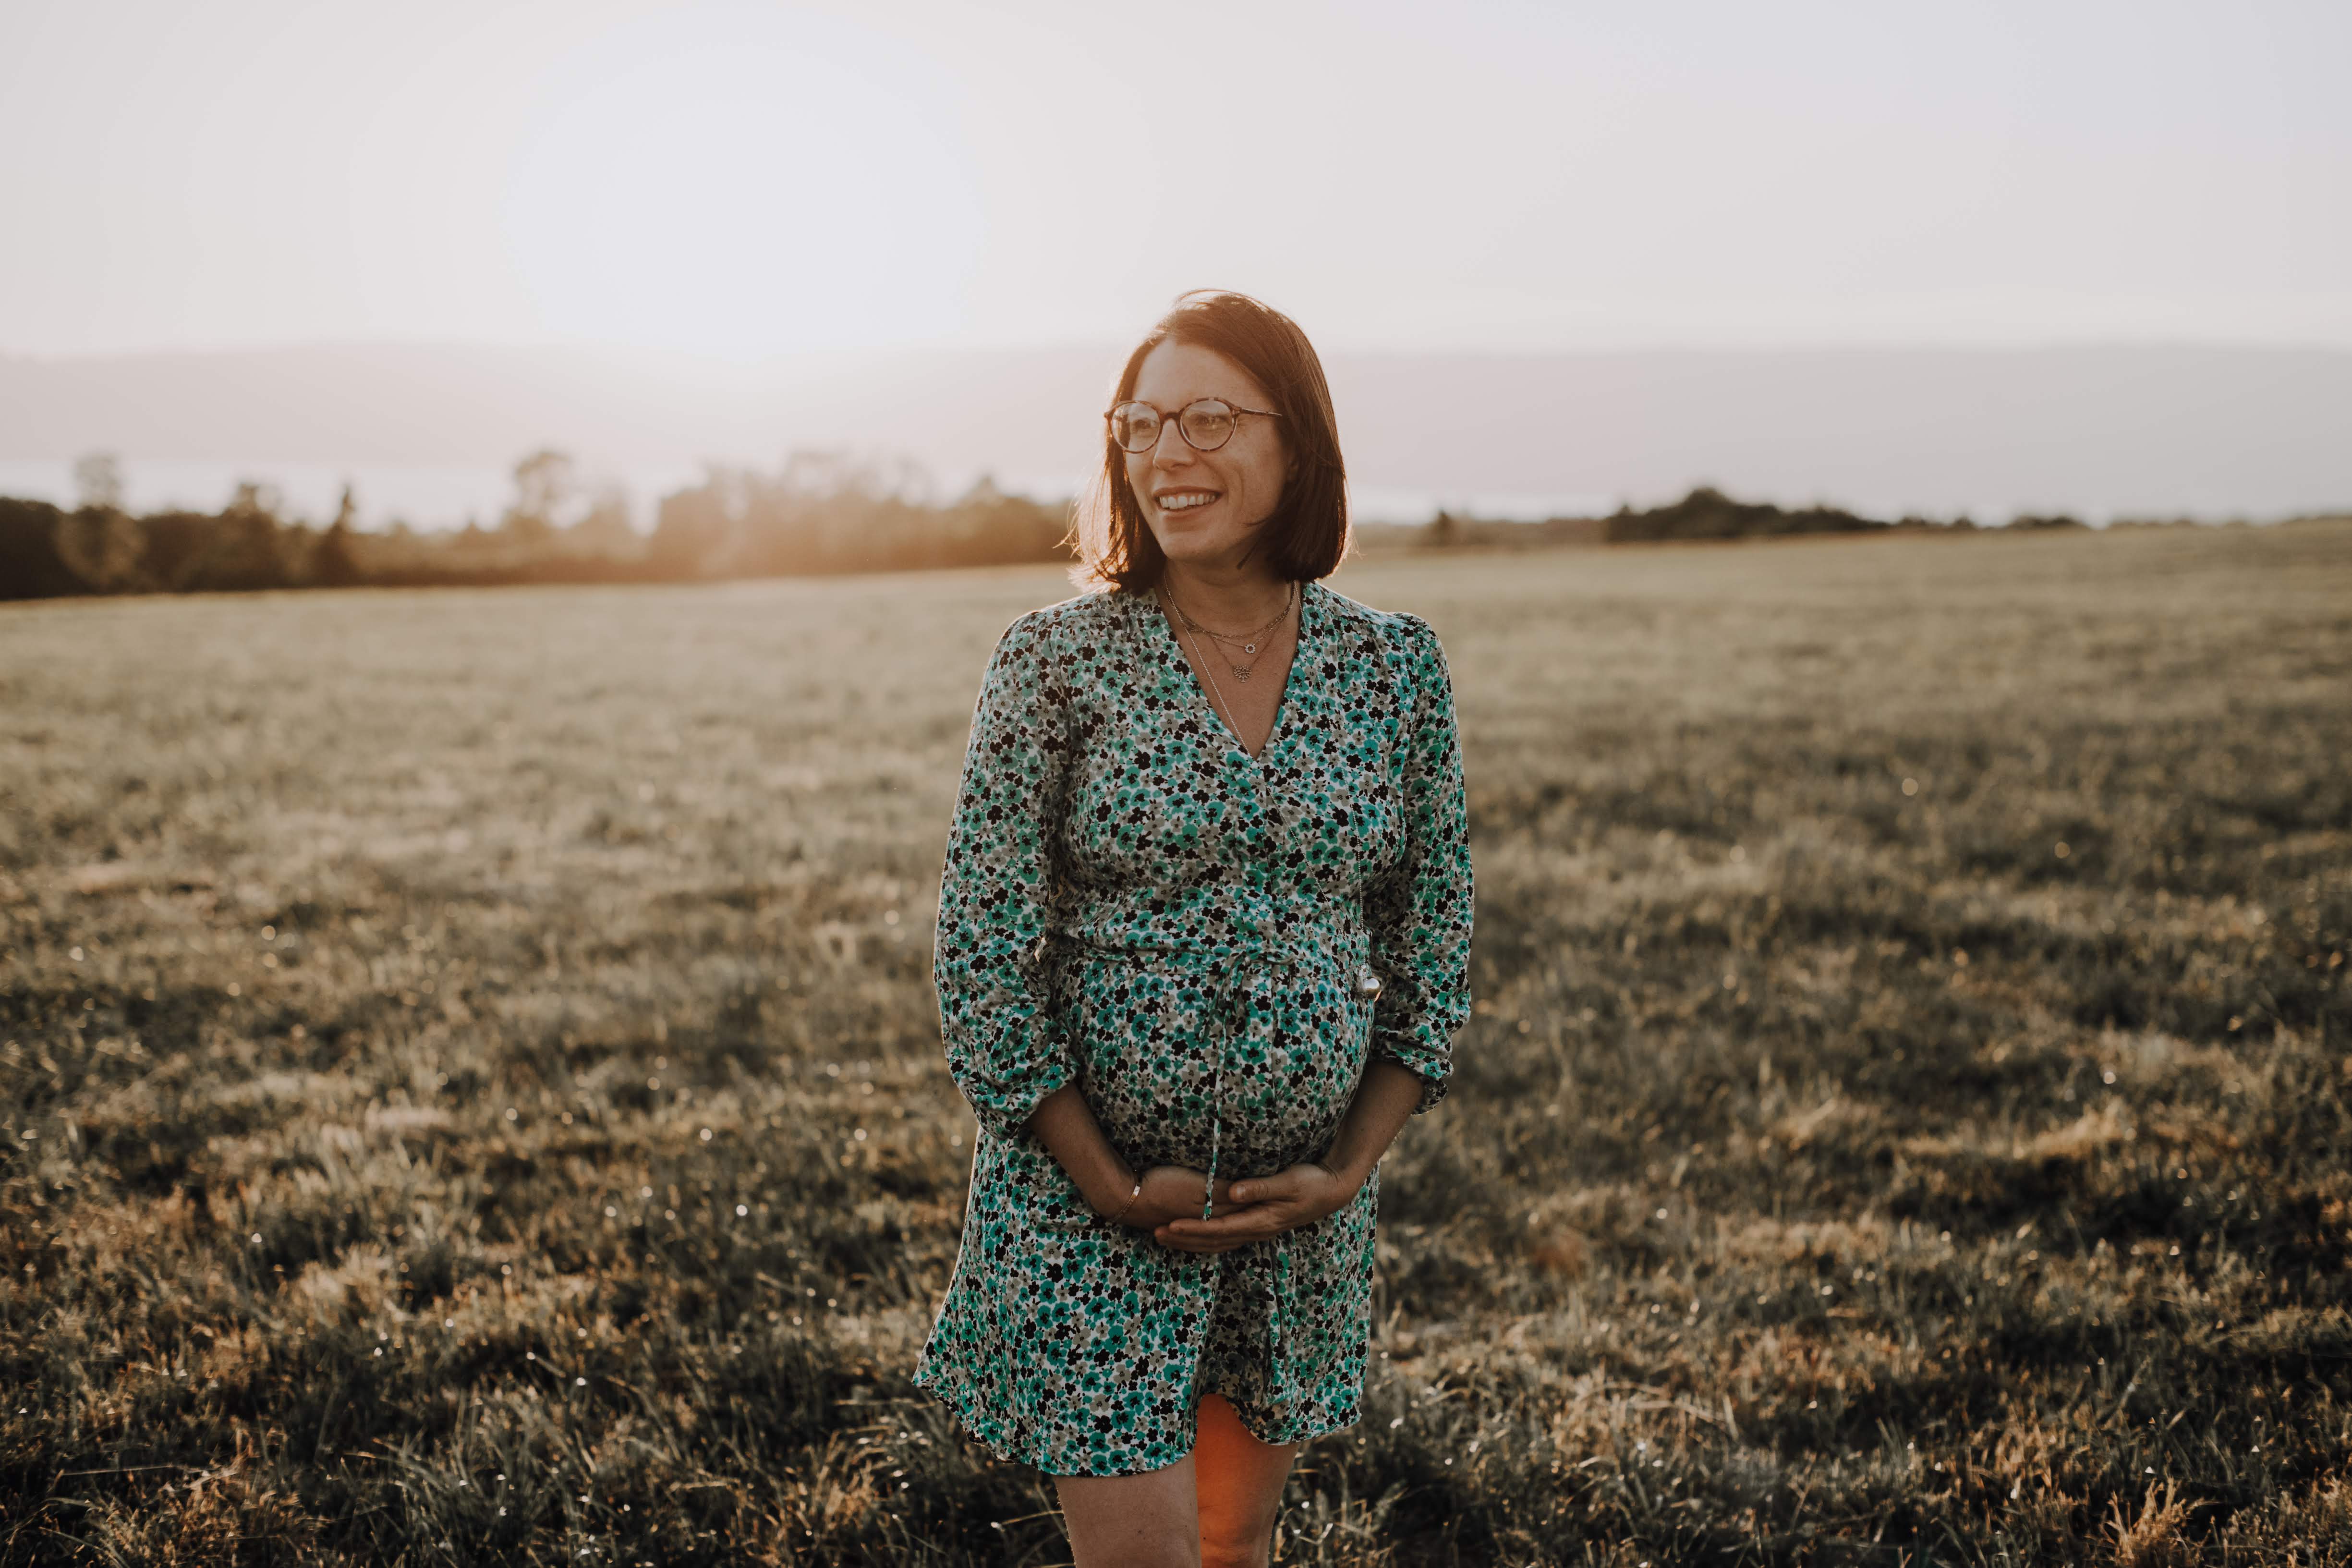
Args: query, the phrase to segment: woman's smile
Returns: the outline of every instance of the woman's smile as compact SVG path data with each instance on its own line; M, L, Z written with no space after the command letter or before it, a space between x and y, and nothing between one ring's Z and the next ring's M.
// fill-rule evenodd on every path
M1194 510L1219 499L1219 492L1195 488L1171 488L1155 492L1152 498L1155 504L1163 513L1180 513Z

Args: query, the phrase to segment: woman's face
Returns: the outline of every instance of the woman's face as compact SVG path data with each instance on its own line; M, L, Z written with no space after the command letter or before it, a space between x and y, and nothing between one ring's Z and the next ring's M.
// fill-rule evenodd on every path
M1235 565L1253 542L1255 530L1276 509L1290 466L1276 418L1243 416L1226 443L1212 452L1195 450L1178 429L1177 412L1200 398L1216 397L1238 408L1271 409L1268 395L1240 366L1213 350L1170 340L1150 349L1139 368L1131 398L1160 409L1163 418L1157 445L1144 451L1125 453L1127 478L1146 522L1169 561L1201 566Z

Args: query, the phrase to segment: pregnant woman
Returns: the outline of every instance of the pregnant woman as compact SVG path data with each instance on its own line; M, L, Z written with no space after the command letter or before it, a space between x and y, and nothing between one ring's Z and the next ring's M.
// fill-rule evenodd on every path
M1186 295L1127 359L1108 414L1104 472L1081 536L1088 594L1021 617L1001 638L983 679L947 849L934 962L946 1055L980 1124L961 1254L916 1374L995 1453L1053 1475L1078 1568L1265 1563L1284 1481L1300 1445L1358 1420L1370 1330L1379 1161L1404 1121L1444 1095L1452 1037L1467 1017L1472 877L1450 676L1437 639L1419 618L1371 610L1320 585L1347 545L1343 469L1328 387L1316 353L1292 321L1245 296Z

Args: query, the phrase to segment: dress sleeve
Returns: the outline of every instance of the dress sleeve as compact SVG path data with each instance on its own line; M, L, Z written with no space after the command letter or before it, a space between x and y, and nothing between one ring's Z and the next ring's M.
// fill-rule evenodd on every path
M1371 1055L1401 1063L1423 1079L1423 1093L1413 1113L1424 1113L1444 1098L1450 1075L1452 1038L1471 1015L1468 966L1473 921L1474 891L1463 770L1448 666L1433 631L1417 616L1395 616L1403 647L1404 731L1400 740L1407 845L1399 863L1366 892L1372 965L1383 982L1374 1007Z
M945 1054L951 1075L982 1125L1004 1139L1017 1138L1039 1101L1076 1076L1066 1029L1053 1005L1047 979L1051 908L1057 879L1052 851L1072 742L1067 699L1043 622L1026 616L1003 634L987 667L971 728L945 857L934 951L934 973Z

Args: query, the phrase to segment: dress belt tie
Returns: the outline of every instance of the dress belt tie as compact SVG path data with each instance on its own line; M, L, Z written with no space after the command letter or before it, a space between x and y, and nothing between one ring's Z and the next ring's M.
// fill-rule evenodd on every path
M1223 1069L1235 1034L1245 1034L1255 1010L1250 1004L1257 988L1272 971L1293 967L1305 955L1259 948L1234 954L1218 995L1217 1049L1212 1085L1213 1142L1202 1211L1202 1219L1211 1218L1213 1191L1221 1155Z
M1212 1089L1213 1144L1202 1218L1211 1217L1213 1190L1220 1154L1222 1115L1222 1073L1228 1047L1236 1030L1245 1031L1248 1015L1233 1005L1237 994L1251 993L1269 970L1287 967L1298 962L1303 954L1255 952L1238 955L1220 999L1223 1024L1218 1032L1219 1046ZM1277 1408L1289 1411L1294 1382L1286 1339L1295 1307L1291 1288L1290 1231L1274 1236L1268 1294L1267 1346L1273 1397ZM1382 987L1378 975L1367 965L1359 968L1357 987L1361 995L1375 997Z
M1296 959L1290 954L1256 951L1237 955L1218 994L1217 1049L1212 1085L1212 1146L1201 1217L1211 1218L1213 1189L1221 1157L1223 1068L1235 1035L1246 1034L1255 1018L1254 994L1271 970L1287 967ZM1288 1232L1273 1237L1271 1268L1267 1288L1267 1352L1272 1398L1276 1408L1288 1414L1292 1381L1286 1333L1291 1312Z

